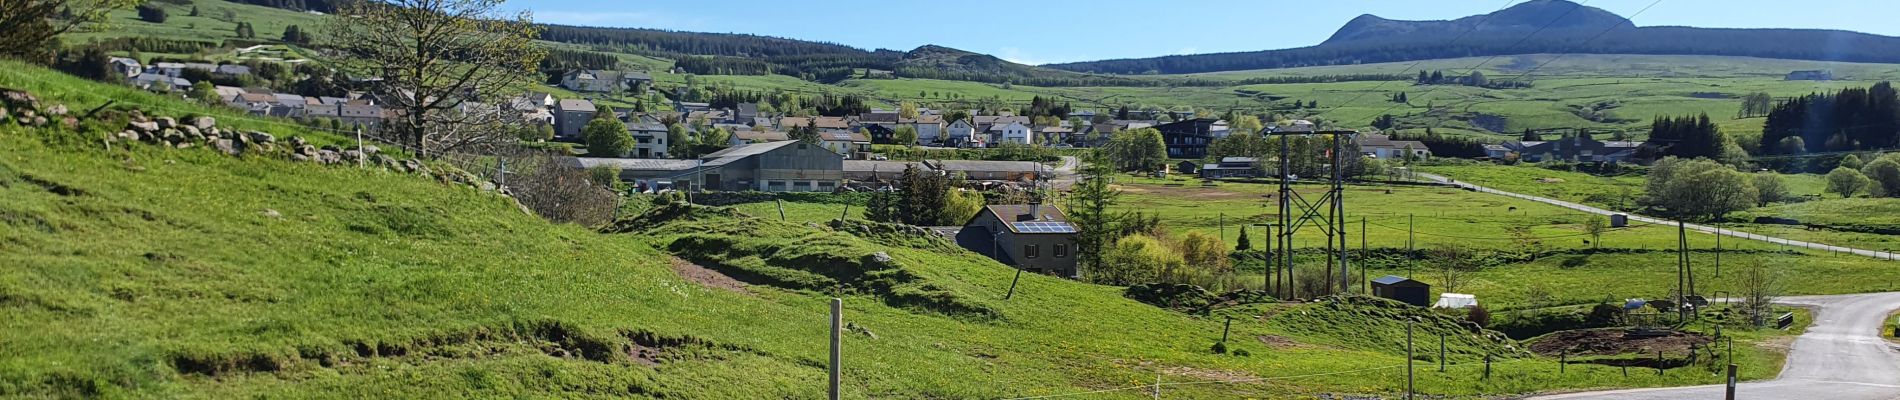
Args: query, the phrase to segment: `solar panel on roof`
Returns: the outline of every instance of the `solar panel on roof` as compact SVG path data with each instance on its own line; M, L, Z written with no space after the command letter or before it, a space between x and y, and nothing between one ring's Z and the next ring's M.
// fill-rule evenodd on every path
M1011 224L1018 232L1027 233L1076 233L1077 231L1073 226L1065 222L1017 222Z

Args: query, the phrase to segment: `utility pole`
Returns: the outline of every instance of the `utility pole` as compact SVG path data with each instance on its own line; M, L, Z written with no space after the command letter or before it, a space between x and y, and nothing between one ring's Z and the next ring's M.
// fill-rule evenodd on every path
M367 157L363 144L362 133L362 127L359 126L354 129L358 159L359 168L363 168L365 165L365 161Z
M1407 363L1406 367L1407 379L1407 386L1406 399L1411 400L1414 396L1414 372L1413 368L1414 360L1413 325L1415 325L1415 321L1409 321L1406 327L1407 347Z
M1217 217L1217 223L1219 231L1219 238L1225 247L1225 240L1224 217L1224 213L1219 213Z
M1721 258L1723 249L1722 246L1722 238L1721 219L1719 216L1715 228L1715 245L1716 249L1714 257L1715 278L1721 278Z
M1407 245L1408 267L1408 279L1412 278L1415 272L1417 259L1414 244L1415 235L1414 224L1415 215L1408 213L1408 238Z
M1686 277L1687 250L1686 231L1685 224L1679 220L1678 223L1679 230L1678 235L1678 243L1679 247L1678 258L1678 289L1676 297L1676 305L1678 309L1679 320L1685 320L1687 315L1684 302L1687 288ZM1659 352L1658 360L1660 361L1661 357ZM1658 368L1660 372L1660 364Z
M831 320L829 379L829 400L840 400L841 345L842 313L841 298L832 298L831 303Z

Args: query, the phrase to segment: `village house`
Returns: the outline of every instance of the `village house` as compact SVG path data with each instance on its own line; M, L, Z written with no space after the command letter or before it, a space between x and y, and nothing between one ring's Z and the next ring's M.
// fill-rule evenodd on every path
M1430 150L1420 141L1393 140L1387 135L1369 133L1358 135L1354 138L1362 153L1373 158L1384 160L1403 160L1409 157L1415 159L1425 159L1430 158Z
M932 144L937 142L942 134L943 126L943 119L941 115L920 115L916 118L912 119L900 119L899 125L904 125L912 127L917 134L918 144Z
M732 131L729 146L735 146L747 144L786 141L790 139L786 132L753 129L755 130Z
M1154 126L1162 134L1169 158L1197 159L1207 157L1207 146L1213 141L1212 127L1218 120L1210 118L1196 118Z
M556 113L556 133L557 137L572 139L581 137L581 128L595 116L598 111L597 107L590 101L582 99L563 99L558 102Z
M819 132L820 145L824 148L853 159L868 157L872 149L872 142L864 134L841 130L829 130Z
M651 76L642 72L628 72L597 70L575 70L563 74L560 86L570 90L585 92L619 92L650 84L652 80Z
M189 88L193 85L189 80L148 72L132 77L130 82L133 86L143 90L162 92L181 91Z
M954 147L981 147L982 142L981 138L976 135L976 130L973 124L968 120L958 120L951 123L945 130L945 134L942 141L944 145Z
M365 132L379 132L388 118L388 112L380 105L370 99L359 99L351 100L339 105L338 110L340 122L346 126L362 128Z
M849 129L850 125L849 121L842 117L788 117L780 118L779 123L780 130L790 130L808 125L814 125L821 130L834 130Z
M114 72L128 78L136 76L140 74L143 68L139 61L130 58L116 57L110 57L109 62L110 66Z
M1599 141L1586 135L1576 135L1557 140L1544 142L1520 142L1518 151L1521 160L1529 162L1559 161L1570 162L1624 162L1635 156L1637 149L1643 145L1639 142L1621 141Z
M626 124L629 134L633 139L635 145L631 152L631 158L668 158L668 128L658 120L649 115L634 115Z
M1029 204L1025 205L991 205L985 207L959 230L955 237L960 246L996 260L1001 263L1026 270L1066 277L1076 277L1075 239L1079 231L1055 206Z
M991 126L988 131L993 141L992 146L1007 143L1013 143L1026 145L1035 143L1034 140L1035 134L1031 133L1031 128L1026 124L1016 121L1010 121L1006 124L999 123Z

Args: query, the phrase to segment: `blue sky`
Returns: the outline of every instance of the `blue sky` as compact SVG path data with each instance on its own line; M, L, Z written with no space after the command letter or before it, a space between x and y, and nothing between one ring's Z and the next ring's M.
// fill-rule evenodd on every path
M839 43L864 48L907 50L929 43L995 55L1013 61L1031 64L1215 52L1247 51L1308 46L1321 42L1342 24L1363 13L1394 19L1447 19L1490 12L1525 0L1301 0L1058 1L762 0L513 0L506 7L535 11L537 21L577 25L634 27L711 32L749 33ZM1672 25L1708 27L1842 29L1900 37L1900 0L1663 0L1633 20L1639 26ZM1573 0L1627 17L1656 0Z

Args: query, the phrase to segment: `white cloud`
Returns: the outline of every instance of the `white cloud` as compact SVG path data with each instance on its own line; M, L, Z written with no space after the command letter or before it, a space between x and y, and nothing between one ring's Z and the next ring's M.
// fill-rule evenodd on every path
M1046 63L1040 59L1029 54L1016 47L1003 47L998 49L996 56L1006 61L1020 64L1035 65Z

